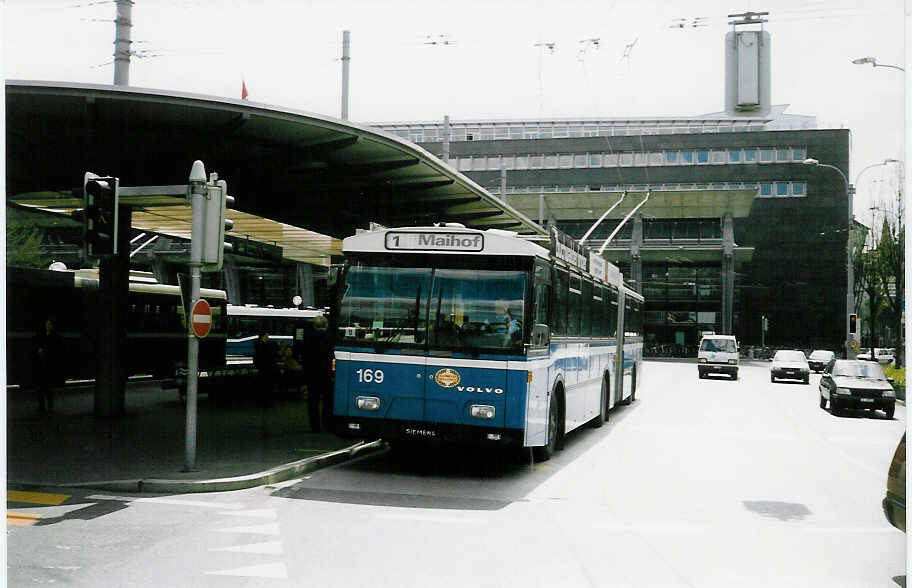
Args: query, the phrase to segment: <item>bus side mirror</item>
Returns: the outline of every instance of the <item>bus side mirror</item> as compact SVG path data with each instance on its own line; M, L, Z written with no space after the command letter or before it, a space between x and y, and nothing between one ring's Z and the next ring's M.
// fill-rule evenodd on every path
M550 342L550 331L548 326L544 324L535 324L532 333L532 347L538 347L547 346Z

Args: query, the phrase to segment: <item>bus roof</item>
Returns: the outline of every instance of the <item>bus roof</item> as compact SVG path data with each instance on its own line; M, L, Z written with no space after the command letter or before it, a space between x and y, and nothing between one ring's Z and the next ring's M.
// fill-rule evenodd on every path
M549 251L543 247L527 240L522 239L515 233L496 229L478 230L449 224L441 226L389 228L362 233L343 239L343 253L421 253L479 255L511 255L535 257L549 259Z
M324 311L320 309L277 308L252 306L237 305L229 304L227 307L228 316L249 316L272 317L299 318L315 318L324 315Z

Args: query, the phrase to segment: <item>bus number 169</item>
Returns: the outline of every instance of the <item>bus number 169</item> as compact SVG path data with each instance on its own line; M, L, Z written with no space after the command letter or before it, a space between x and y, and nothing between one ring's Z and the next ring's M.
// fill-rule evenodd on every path
M356 372L358 376L359 383L382 383L384 378L384 374L383 370L359 369Z

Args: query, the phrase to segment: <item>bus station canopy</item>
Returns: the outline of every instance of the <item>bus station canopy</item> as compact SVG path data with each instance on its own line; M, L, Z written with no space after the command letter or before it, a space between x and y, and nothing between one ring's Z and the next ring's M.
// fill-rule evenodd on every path
M79 192L85 171L119 177L122 187L186 185L192 163L202 159L208 173L217 172L237 201L227 215L235 224L228 236L281 247L285 259L328 265L331 255L342 253L340 239L373 222L388 226L426 225L436 222L459 222L471 228L501 228L528 235L544 235L545 231L527 216L496 197L425 150L384 131L321 115L240 100L120 86L7 80L6 84L7 200L11 206L67 215L83 205ZM187 240L190 236L190 209L184 198L152 193L124 197L132 207L132 228Z

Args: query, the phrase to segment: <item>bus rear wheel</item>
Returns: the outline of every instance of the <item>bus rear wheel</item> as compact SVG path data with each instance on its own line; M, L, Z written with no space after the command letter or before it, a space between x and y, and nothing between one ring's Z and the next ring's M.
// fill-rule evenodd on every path
M552 394L549 405L548 436L547 444L543 446L534 447L533 452L533 456L536 462L541 462L546 461L557 451L559 439L559 415L558 398L556 394Z

